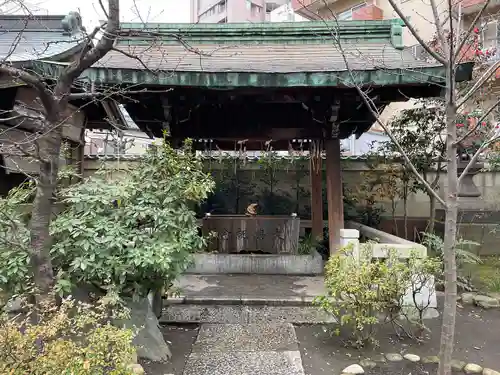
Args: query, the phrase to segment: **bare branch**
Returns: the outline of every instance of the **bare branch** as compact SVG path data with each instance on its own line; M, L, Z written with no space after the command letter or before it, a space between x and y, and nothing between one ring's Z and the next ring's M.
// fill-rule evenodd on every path
M476 82L473 86L461 99L457 104L456 107L458 109L464 105L471 97L485 82L487 80L494 74L500 66L500 61L498 61L491 65L490 67Z
M476 15L469 27L467 31L463 36L462 40L458 43L454 58L457 59L462 49L476 26L477 23L489 5L491 0L485 0L484 4L480 10Z
M79 77L81 73L94 64L108 52L111 50L116 39L116 36L119 29L119 0L109 0L109 18L105 29L104 34L95 47L88 52L80 59L74 62L65 69L58 81L54 90L54 93L56 97L66 96L69 92L73 81Z
M455 142L455 146L459 144L469 137L473 132L477 130L477 129L480 125L495 108L497 108L500 103L500 98L498 98L494 104L489 108L477 122L476 125L463 136L458 140Z
M171 91L174 89L170 88L163 90L151 90L147 89L133 90L121 90L113 92L114 91L108 92L95 92L77 93L73 93L68 95L69 100L87 99L91 98L95 98L95 99L104 97L108 98L114 96L121 96L138 94L147 93L154 93L163 94Z
M422 185L427 189L429 193L433 195L439 203L446 207L446 203L421 175L416 169L403 148L399 143L392 133L389 128L384 122L380 120L380 115L377 111L374 103L360 87L356 84L356 80L351 69L341 42L340 39L335 31L330 29L331 35L339 50L347 70L356 90L363 100L366 106L375 119L375 120L383 129L400 152L405 162ZM328 8L330 10L332 17L337 22L337 29L339 28L337 16ZM323 19L326 26L329 24ZM392 3L394 0L388 0Z
M152 71L142 60L141 58L136 55L134 55L120 49L113 47L112 50L122 54L129 58L137 60L143 67L143 68L152 73L157 76L157 72Z
M43 81L37 77L23 70L10 66L3 62L0 65L0 73L3 73L15 79L18 79L22 81L35 89L38 93L41 101L47 112L53 111L55 107L55 102L53 98L52 93Z
M411 33L422 47L424 48L426 52L439 62L444 65L448 65L448 61L445 58L429 47L426 43L421 37L409 21L407 17L405 17L403 13L394 0L388 0L394 10L398 15L405 23Z

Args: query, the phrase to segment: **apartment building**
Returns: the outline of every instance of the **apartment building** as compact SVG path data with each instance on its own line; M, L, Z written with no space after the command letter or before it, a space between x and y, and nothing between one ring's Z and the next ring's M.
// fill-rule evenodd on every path
M292 6L295 12L310 19L331 19L333 13L340 20L377 20L399 18L393 9L388 0L292 0ZM395 0L405 16L409 17L412 24L424 40L430 40L435 33L436 28L433 22L434 17L428 0ZM403 35L403 41L406 46L411 46L417 44L417 42L413 35L406 28ZM438 7L438 11L443 20L447 15L447 2L443 1L435 1Z
M224 23L247 22L259 22L270 21L271 12L281 6L288 3L290 0L191 0L191 22L196 23Z

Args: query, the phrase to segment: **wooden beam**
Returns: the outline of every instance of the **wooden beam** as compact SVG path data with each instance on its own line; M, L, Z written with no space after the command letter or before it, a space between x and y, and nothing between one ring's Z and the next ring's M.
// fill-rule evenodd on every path
M314 238L323 239L323 208L322 185L322 157L314 159L311 157L310 162L311 194L311 213L312 229L311 233Z
M328 227L330 254L334 253L339 249L340 239L340 230L344 225L342 186L340 139L331 139L326 141L325 140L326 158L326 179L327 191L328 213Z

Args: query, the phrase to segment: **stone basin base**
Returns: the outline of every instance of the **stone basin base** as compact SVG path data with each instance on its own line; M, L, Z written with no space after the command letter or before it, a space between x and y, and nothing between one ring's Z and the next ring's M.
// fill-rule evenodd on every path
M293 255L285 254L281 255L241 254L227 254L219 253L195 254L193 265L188 269L186 273L191 274L262 274L289 275L319 275L323 273L324 263L321 255L316 252L314 254L306 255Z

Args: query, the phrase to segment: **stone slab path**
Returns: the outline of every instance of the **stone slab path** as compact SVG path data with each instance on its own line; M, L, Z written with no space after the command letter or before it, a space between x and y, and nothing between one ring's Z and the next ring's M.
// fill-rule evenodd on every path
M293 325L288 323L261 323L257 324L202 324L185 366L183 375L305 375L300 354L297 337Z

